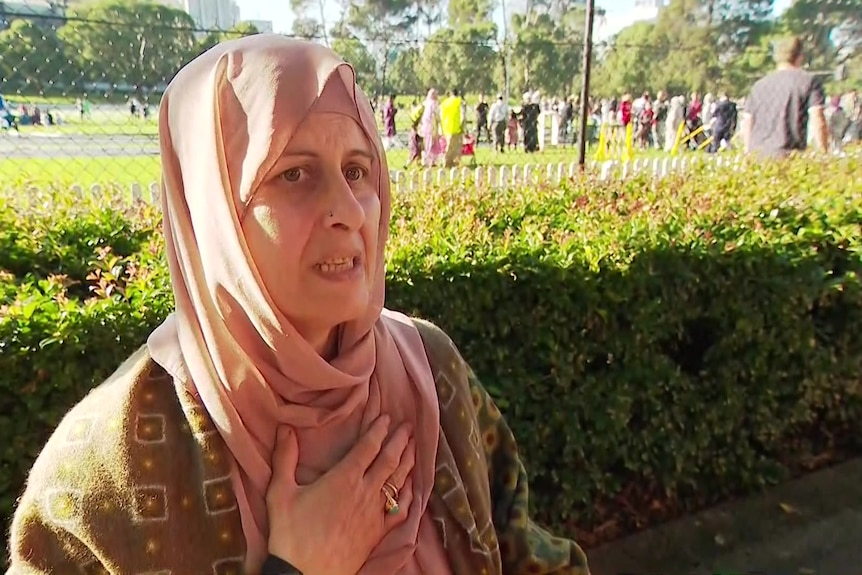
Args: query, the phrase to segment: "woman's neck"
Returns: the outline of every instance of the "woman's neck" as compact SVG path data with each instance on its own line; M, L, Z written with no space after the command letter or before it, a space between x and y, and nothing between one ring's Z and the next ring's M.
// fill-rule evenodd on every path
M331 360L336 356L338 349L338 328L336 327L328 330L320 332L312 336L306 336L306 340L321 357L327 361Z

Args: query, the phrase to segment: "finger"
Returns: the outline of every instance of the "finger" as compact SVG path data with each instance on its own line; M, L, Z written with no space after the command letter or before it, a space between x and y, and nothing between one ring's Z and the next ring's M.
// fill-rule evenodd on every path
M335 466L331 470L340 472L345 469L360 469L363 475L372 464L379 453L388 433L390 417L386 415L382 415L373 422L369 428L347 455Z
M272 473L270 481L270 486L268 491L283 494L297 488L296 477L296 469L298 465L299 449L296 433L288 426L282 425L277 428L276 444L272 459Z
M381 488L384 482L388 480L398 466L410 438L411 430L410 424L402 423L389 438L386 443L379 451L372 465L369 466L365 474L365 478L369 483L369 487L376 490Z
M404 522L409 517L409 511L413 501L414 497L412 486L412 480L408 479L404 487L403 493L400 493L398 500L399 509L398 513L392 514L386 514L384 520L384 528L388 531Z
M416 451L415 450L415 441L411 438L401 456L400 462L387 481L399 490L403 489L406 480L409 474L412 470L415 464Z

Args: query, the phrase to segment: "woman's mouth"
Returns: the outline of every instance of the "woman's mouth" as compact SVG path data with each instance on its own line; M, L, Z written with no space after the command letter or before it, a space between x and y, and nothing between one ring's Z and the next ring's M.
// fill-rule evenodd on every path
M316 269L324 274L340 274L352 270L359 264L359 257L339 257L325 260L315 265Z

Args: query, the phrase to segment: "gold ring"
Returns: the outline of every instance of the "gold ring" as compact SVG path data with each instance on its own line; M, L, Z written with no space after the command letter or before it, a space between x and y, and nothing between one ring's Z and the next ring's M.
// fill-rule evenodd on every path
M396 487L389 482L385 482L382 488L382 490L386 498L386 501L384 507L386 513L392 515L399 513L399 507L397 499L398 491Z

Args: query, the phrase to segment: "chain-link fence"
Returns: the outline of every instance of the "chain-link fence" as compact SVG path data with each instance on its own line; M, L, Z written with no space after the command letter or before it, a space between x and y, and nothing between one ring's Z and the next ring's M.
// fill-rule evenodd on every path
M466 135L460 160L469 165L559 164L575 161L584 61L585 1L530 1L507 7L504 2L452 0L446 5L425 0L395 3L372 0L335 7L307 0L292 2L295 17L290 34L326 43L355 66L362 88L373 97L392 169L407 168L412 152L431 152L426 137L417 150L428 89L437 89L440 101L456 89L463 100L462 113ZM0 0L0 181L9 184L149 184L159 179L157 120L160 95L181 65L222 40L268 30L267 22L241 21L232 0L150 2L137 0ZM590 159L652 159L692 152L713 152L740 149L738 114L755 81L775 68L773 45L777 39L796 34L805 40L804 65L823 85L830 139L836 148L859 139L862 121L856 88L862 87L862 0L611 0L597 3L585 137ZM414 167L428 166L435 158L427 153L411 162ZM724 132L714 129L722 114L733 114Z

